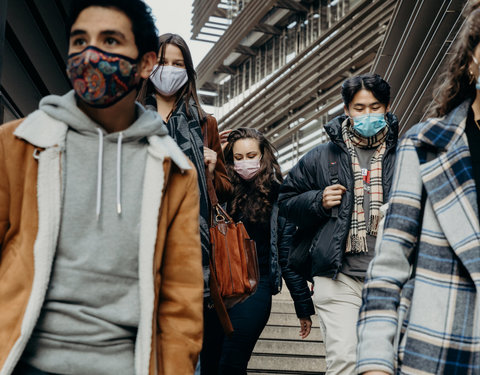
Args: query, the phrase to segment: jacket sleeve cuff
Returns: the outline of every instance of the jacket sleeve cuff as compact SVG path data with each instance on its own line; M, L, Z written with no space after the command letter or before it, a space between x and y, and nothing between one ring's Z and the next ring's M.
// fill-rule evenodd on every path
M324 208L322 203L323 199L323 190L320 190L317 194L315 201L315 208L317 213L319 217L328 218L331 216L331 210L327 210Z
M294 306L295 308L296 314L299 319L304 318L311 317L309 316L315 315L315 311L312 299L310 298L303 300L294 302Z

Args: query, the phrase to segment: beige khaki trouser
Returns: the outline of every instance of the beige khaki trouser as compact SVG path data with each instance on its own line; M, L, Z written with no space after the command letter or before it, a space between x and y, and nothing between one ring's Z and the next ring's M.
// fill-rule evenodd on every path
M357 337L356 332L356 326L360 307L363 284L361 280L339 273L336 280L329 277L314 277L314 291L313 300L318 314L326 348L326 356L327 370L326 375L348 375L355 374Z

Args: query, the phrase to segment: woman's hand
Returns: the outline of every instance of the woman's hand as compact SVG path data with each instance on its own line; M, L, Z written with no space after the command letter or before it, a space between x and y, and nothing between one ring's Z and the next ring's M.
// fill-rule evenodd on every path
M208 168L209 172L213 175L215 168L217 160L217 153L207 147L204 147L204 160L205 164Z
M223 152L228 144L228 138L229 134L233 131L231 129L227 129L229 130L226 130L219 132L220 137L220 141L222 150Z
M303 340L304 339L309 335L309 334L311 330L312 322L310 318L310 317L306 318L301 318L299 319L300 323L300 329L299 334Z

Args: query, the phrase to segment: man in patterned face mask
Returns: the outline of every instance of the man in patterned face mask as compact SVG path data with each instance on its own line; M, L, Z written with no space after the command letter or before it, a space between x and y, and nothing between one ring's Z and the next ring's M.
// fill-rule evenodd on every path
M199 202L196 172L188 160L169 136L161 117L155 112L147 111L135 101L140 81L149 77L156 60L158 41L150 9L140 0L76 0L72 10L67 69L74 90L63 96L49 96L42 99L38 110L22 119L0 127L0 286L0 373L17 375L46 374L192 374L202 344L203 281L198 224Z
M345 115L338 116L324 127L331 141L318 146L310 152L291 170L280 191L279 201L281 211L300 228L297 235L303 249L309 254L308 275L314 282L314 292L313 301L316 305L326 345L327 374L353 374L356 360L356 324L361 303L361 292L367 267L374 254L381 205L386 201L389 193L393 171L398 130L397 118L388 112L390 100L390 85L375 73L348 78L341 86Z

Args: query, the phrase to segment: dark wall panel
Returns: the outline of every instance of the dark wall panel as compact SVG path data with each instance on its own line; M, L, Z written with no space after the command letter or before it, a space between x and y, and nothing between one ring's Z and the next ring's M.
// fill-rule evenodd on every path
M38 11L46 26L48 31L52 38L56 48L62 56L65 63L68 49L68 42L66 36L66 21L61 11L57 6L55 0L34 0L33 2L38 10Z
M3 54L5 35L6 12L7 10L7 0L0 0L0 83L1 81L2 72L3 58Z
M60 94L64 93L70 89L63 70L59 65L47 42L43 36L43 34L25 1L19 0L9 1L8 8L7 22L19 43L34 67L43 83L51 94Z
M8 95L21 112L20 114L24 116L38 108L38 102L42 96L26 71L22 63L17 57L12 47L7 41L4 51L4 73L2 79L2 85Z

